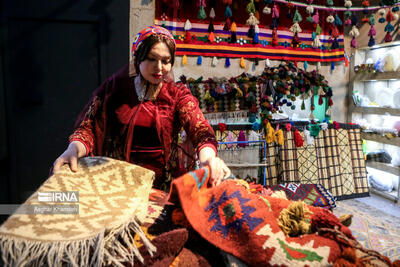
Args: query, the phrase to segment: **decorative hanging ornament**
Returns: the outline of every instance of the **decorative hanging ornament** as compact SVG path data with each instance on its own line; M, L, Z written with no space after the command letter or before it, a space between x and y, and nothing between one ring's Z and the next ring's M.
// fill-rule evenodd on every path
M313 21L315 24L319 24L319 14L318 9L313 16L312 15Z
M208 28L208 32L211 33L209 32L214 32L215 28L214 30L214 26L211 20L210 21Z
M251 1L247 4L246 9L246 10L250 15L250 13L255 14L256 10L255 3L254 5L254 0L249 0Z
M204 6L200 6L198 14L198 18L199 20L203 20L206 19L207 16L205 12Z
M267 15L271 14L272 11L270 7L266 6L265 6L263 10L263 13Z
M209 33L208 37L208 41L211 43L213 43L215 39L215 36L213 32L212 32L210 33Z
M352 1L351 0L347 0L344 2L344 6L347 8L353 7L352 6Z
M240 59L240 67L244 69L246 68L245 61L244 63L244 59L242 56Z
M216 56L214 56L212 60L211 65L212 67L216 67L218 63L218 60Z
M319 37L317 36L316 36L312 43L312 47L314 48L318 48L316 49L320 48L321 44L322 46L320 39L319 41Z
M311 5L309 5L308 7L307 5L306 12L311 15L312 14L314 13L314 7Z
M184 25L184 30L187 31L191 29L192 28L191 21L190 23L189 19L187 19Z
M293 17L293 23L298 23L302 21L302 17L298 11L297 8Z
M210 11L209 16L212 20L213 19L216 17L215 11L213 6Z
M301 32L302 32L302 30L297 22L296 22L290 27L290 31L295 34Z
M230 65L230 61L229 57L226 57L225 63L225 67L229 67L231 64Z
M246 21L246 25L254 25L259 24L259 20L255 17L253 13L251 13L250 12L249 17Z
M332 23L336 20L335 19L332 15L330 15L326 18L326 22L328 23Z
M187 56L185 55L183 55L182 61L182 65L186 65L187 63Z
M270 67L271 65L271 63L269 59L267 58L265 63L266 67Z
M227 5L225 10L224 15L227 19L228 18L232 17L232 13L231 9L229 5Z
M197 65L201 65L202 63L202 56L198 56L197 63Z

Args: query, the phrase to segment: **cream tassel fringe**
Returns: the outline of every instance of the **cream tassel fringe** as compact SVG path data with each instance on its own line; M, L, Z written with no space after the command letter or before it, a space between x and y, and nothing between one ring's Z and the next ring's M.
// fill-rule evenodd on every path
M0 248L4 266L66 266L80 267L91 266L103 266L107 265L122 266L124 262L134 263L136 257L139 261L143 263L143 258L140 254L138 249L135 245L134 240L135 233L139 235L151 256L156 252L156 248L147 238L134 217L131 222L105 233L101 232L95 236L84 240L51 242L40 242L33 240L24 240L19 238L6 235L0 235Z

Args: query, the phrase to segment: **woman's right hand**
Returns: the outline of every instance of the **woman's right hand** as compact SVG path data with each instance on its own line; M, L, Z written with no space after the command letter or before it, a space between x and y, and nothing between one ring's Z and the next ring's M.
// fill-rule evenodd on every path
M78 158L82 157L86 155L86 147L81 142L77 141L72 141L69 145L67 149L56 159L53 165L53 167L52 174L57 172L60 168L61 166L65 164L69 164L71 171L76 172L78 169Z

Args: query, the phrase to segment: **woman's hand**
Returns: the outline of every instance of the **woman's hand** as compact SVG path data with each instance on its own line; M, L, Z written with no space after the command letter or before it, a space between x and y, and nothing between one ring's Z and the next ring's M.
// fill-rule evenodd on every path
M85 155L86 155L86 148L81 142L77 141L72 141L69 145L67 149L56 159L53 165L53 167L52 174L58 171L62 165L67 164L69 164L71 171L76 172L78 169L78 165L77 163L79 158Z
M224 179L230 176L231 175L231 171L230 170L222 159L216 156L215 152L212 148L208 147L204 147L204 148L200 150L199 155L200 163L200 167L206 166L208 165L210 169L211 173L211 175L209 183L211 186L215 186L219 185L222 181Z

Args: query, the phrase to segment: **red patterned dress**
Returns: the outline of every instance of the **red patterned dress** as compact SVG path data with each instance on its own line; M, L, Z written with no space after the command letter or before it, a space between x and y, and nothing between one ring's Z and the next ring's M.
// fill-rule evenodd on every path
M106 156L127 161L153 170L157 174L153 187L164 190L169 190L169 184L172 177L176 177L194 168L194 151L181 152L182 148L178 143L178 134L182 128L186 131L188 138L197 152L205 146L209 146L216 150L217 144L214 132L199 108L197 99L193 96L188 88L182 84L172 82L164 83L155 101L139 101L134 86L134 77L129 77L127 65L123 69L109 78L94 92L93 96L77 120L74 133L69 138L70 142L77 140L84 144L89 155ZM179 162L178 155L189 155L191 159L185 170Z

